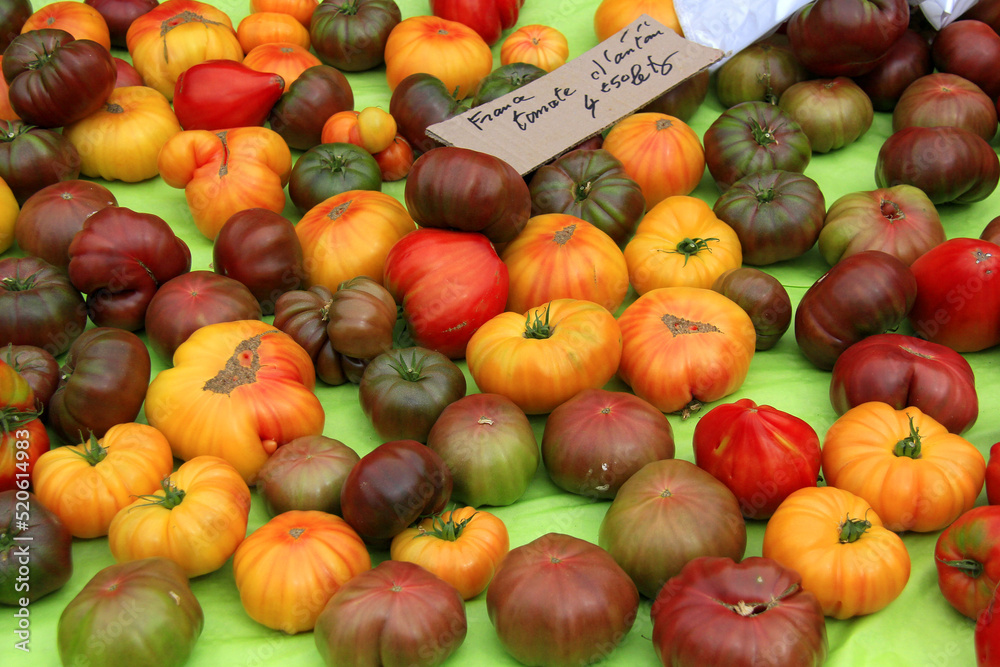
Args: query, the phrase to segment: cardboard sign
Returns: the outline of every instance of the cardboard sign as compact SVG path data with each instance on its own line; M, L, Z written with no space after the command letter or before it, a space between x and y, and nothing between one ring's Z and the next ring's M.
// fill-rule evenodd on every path
M605 129L723 57L723 51L694 43L679 36L672 30L644 14L610 38L560 67L504 96L427 128L427 134L443 144L485 152L504 160L523 175Z

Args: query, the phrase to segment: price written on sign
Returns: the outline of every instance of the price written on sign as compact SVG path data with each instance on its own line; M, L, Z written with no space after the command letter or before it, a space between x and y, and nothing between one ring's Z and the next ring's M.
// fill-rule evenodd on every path
M648 16L644 15L595 47L548 74L500 98L428 128L427 134L442 143L488 153L507 161L522 175L596 134L721 58L721 51L690 42Z

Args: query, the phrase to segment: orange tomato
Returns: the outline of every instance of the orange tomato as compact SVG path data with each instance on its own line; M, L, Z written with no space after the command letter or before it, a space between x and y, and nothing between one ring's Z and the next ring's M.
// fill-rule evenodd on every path
M92 434L88 441L47 451L36 461L32 476L35 493L43 505L57 514L73 535L79 538L90 538L107 535L111 523L118 511L132 503L139 496L153 493L160 488L161 480L173 471L173 455L167 439L154 427L139 423L125 423L112 426L99 441Z
M340 283L358 276L369 276L381 281L386 257L392 244L417 227L403 204L390 195L375 191L351 190L329 198L306 212L294 229L302 246L307 286L323 285L332 292L337 290Z
M408 141L401 135L397 133L392 142L387 148L372 155L380 167L383 182L391 182L406 178L415 159L414 151Z
M250 0L250 13L267 12L285 13L292 16L304 26L308 29L310 25L312 15L319 3L318 0Z
M502 65L520 62L531 64L549 72L565 63L569 55L568 41L564 34L552 27L534 24L521 27L507 37L501 45L500 60Z
M309 30L292 15L286 13L272 12L250 13L241 20L236 29L238 40L244 52L248 53L254 48L262 44L271 43L293 43L307 50L311 47Z
M786 498L767 522L762 547L762 554L801 574L803 588L816 596L827 616L843 619L879 611L899 596L908 581L911 565L907 548L899 536L886 528L877 514L865 500L848 491L829 486L800 488Z
M60 29L69 33L76 39L88 39L100 44L110 51L111 47L110 32L106 22L102 15L94 8L82 2L65 0L45 5L41 7L31 15L21 28L22 34L32 30L45 29Z
M606 234L590 223L575 216L559 213L552 213L531 217L521 232L504 247L501 258L509 270L509 289L506 310L520 313L558 298L583 299L597 303L614 313L624 301L629 287L628 271L623 253L616 243Z
M497 568L509 550L509 534L503 521L493 514L471 507L461 507L438 515L425 518L416 525L406 529L393 538L390 547L390 556L393 560L410 562L419 565L455 587L465 600L472 599L486 589Z
M492 71L493 57L491 49L479 34L463 24L434 16L413 16L398 23L389 34L384 52L387 82L391 92L406 77L415 73L428 73L441 80L448 91L454 91L455 98L460 100L474 93L479 81Z
M9 96L9 85L4 77L0 76L0 120L10 121L19 119L19 117L10 105ZM0 55L0 63L2 63L2 55Z
M392 115L378 107L365 107L358 115L358 130L362 147L373 154L385 149L393 142L397 132L397 124Z
M728 270L740 268L742 264L742 250L738 235L730 226L715 216L709 205L699 198L677 195L662 200L646 213L624 250L624 258L627 264L629 280L637 293L641 295L655 288L681 286L711 288L716 279Z
M258 71L279 74L285 81L284 93L291 85L307 68L322 64L318 57L308 51L308 47L304 48L300 45L288 42L273 42L258 45L246 54L243 60L243 64L250 68Z
M324 122L321 132L320 143L349 143L354 145L361 146L360 131L358 125L359 112L353 109L338 112L332 115Z
M623 339L623 348L618 375L636 394L666 413L696 409L703 403L718 400L736 391L745 379L755 350L756 334L750 316L733 301L710 289L687 287L668 287L651 290L628 306L618 319Z
M3 178L0 176L0 253L6 252L13 244L15 239L15 233L16 221L20 211L20 207L11 189Z
M319 511L291 510L278 515L249 535L236 551L233 560L233 573L242 605L250 617L269 628L292 634L313 630L318 617L332 596L351 578L371 568L370 555L363 541L351 526L339 516Z
M827 432L822 449L823 459L822 468L827 484L849 491L867 500L889 530L898 531L932 532L942 530L974 505L984 485L986 461L975 445L959 435L950 433L938 422L914 406L898 410L884 402L868 402L853 407L836 420Z
M594 31L599 41L603 41L645 14L671 29L679 35L684 35L675 11L673 0L603 0L595 12L594 19Z
M686 195L693 191L700 181L706 166L704 149L698 135L684 122L674 117L654 112L634 113L615 124L605 137L602 147L621 161L627 174L638 183L646 200L647 210L667 197L677 195Z

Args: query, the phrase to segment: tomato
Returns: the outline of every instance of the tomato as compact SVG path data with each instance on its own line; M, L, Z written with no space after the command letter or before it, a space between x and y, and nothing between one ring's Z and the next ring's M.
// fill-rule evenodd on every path
M808 137L792 117L776 105L765 102L752 101L738 104L725 111L713 122L704 135L705 160L710 173L721 190L725 191L731 185L748 174L773 169L802 173L810 162L812 151Z
M569 45L566 36L554 27L536 24L531 24L520 27L508 36L501 45L500 58L502 66L514 63L526 63L534 65L546 72L550 72L565 63L569 56Z
M931 56L931 48L926 35L909 27L892 46L874 68L865 74L853 78L869 97L876 111L891 112L894 108L906 87L919 78L931 73L934 67Z
M291 510L278 515L248 536L238 547L233 558L233 573L243 607L251 618L267 627L290 634L312 630L320 614L332 596L347 581L371 568L371 558L360 537L342 518L324 512Z
M175 234L169 225L157 215L138 212L128 208L115 206L102 208L86 219L80 232L75 235L68 249L69 259L68 274L75 287L87 295L87 305L89 318L99 326L110 326L134 331L143 328L147 308L159 286L171 279L191 269L191 255L187 244Z
M0 49L6 49L10 42L20 33L23 26L34 11L30 0L9 0L0 5Z
M101 208L119 205L115 196L106 186L93 182L75 178L46 185L26 199L16 220L15 237L20 249L53 265L65 269L69 262L68 249L76 233L81 230L87 218Z
M279 214L264 208L251 208L233 214L221 228L212 247L212 267L216 273L237 280L247 287L260 304L262 314L267 315L273 314L276 300L285 292L299 288L304 279L303 252L292 222Z
M40 418L41 408L30 407L20 408L13 405L6 405L0 400L0 492L22 488L27 488L27 483L32 477L37 460L50 449L50 441L48 433Z
M43 415L47 414L48 405L52 395L58 385L60 372L59 365L54 356L42 348L29 345L15 345L9 344L0 350L0 360L12 367L32 388L35 401L42 406Z
M238 39L244 52L249 53L253 48L262 44L281 43L291 43L306 49L310 48L310 41L309 30L291 14L273 11L260 11L246 16L240 21L236 29Z
M274 516L292 510L315 510L340 515L340 495L344 480L352 467L361 459L354 450L338 440L320 435L298 437L279 448L261 467L256 482L256 489L263 501L268 514Z
M499 41L502 31L512 28L517 22L520 8L524 5L524 0L475 0L471 2L467 0L431 0L430 4L432 15L461 23L472 28L490 46Z
M770 559L750 557L738 563L726 558L706 556L693 559L659 591L651 609L654 649L663 664L681 667L710 664L747 667L772 661L776 664L819 665L824 663L829 648L823 611L815 596L803 588L798 573Z
M621 162L605 149L575 149L538 168L531 177L529 188L532 204L532 215L563 213L584 219L604 232L621 246L630 238L645 211L645 201L640 187L626 172Z
M917 284L909 267L894 256L880 251L866 250L842 259L814 283L800 300L795 313L794 326L796 342L808 360L818 368L829 370L848 346L868 336L883 333L898 326L909 313L917 294Z
M275 303L274 326L287 334L303 348L313 362L317 378L330 385L339 385L349 381L342 366L343 357L332 348L328 332L329 315L328 306L332 299L332 293L325 287L318 284L306 290L293 290L281 295Z
M602 0L595 11L593 23L594 31L598 41L604 41L640 17L644 13L682 36L682 30L674 6L673 0Z
M0 121L0 176L10 188L19 204L23 205L29 197L47 186L63 181L76 180L81 169L81 156L70 140L61 133L53 130L34 127L21 120Z
M599 389L584 389L554 409L546 419L541 444L542 457L547 474L557 486L569 492L596 498L614 498L622 485L645 465L654 461L673 458L675 451L673 431L665 415L648 402L628 392Z
M613 239L593 225L582 219L569 214L552 213L531 217L519 235L504 247L501 258L509 270L510 285L506 307L508 311L522 313L556 299L580 299L595 302L614 314L624 301L629 290L629 276L625 257Z
M362 147L373 155L389 147L397 133L397 125L391 114L378 107L366 107L358 113L358 129Z
M452 96L456 88L448 88L447 84L435 75L424 72L416 72L402 79L392 92L390 99L389 112L397 122L399 133L403 135L416 151L425 152L442 145L425 133L427 127L460 114L466 109L461 102Z
M391 31L385 43L384 55L387 83L391 92L409 75L417 73L430 74L440 79L448 91L455 91L456 98L461 100L473 93L480 80L492 71L493 56L489 46L480 35L463 23L435 16L412 16L399 22Z
M935 546L934 559L936 565L939 589L946 600L961 614L974 619L988 606L1000 581L1000 507L990 505L970 509L939 534Z
M421 228L406 234L393 245L386 256L382 277L383 283L402 310L402 315L409 333L416 345L437 351L452 359L465 357L470 339L489 320L502 312L507 301L509 280L508 270L487 237L480 233L427 228Z
M977 619L974 636L975 648L978 667L989 667L995 664L1000 654L1000 635L997 631L997 623L996 594L994 593L989 606L980 615Z
M786 40L773 36L760 40L744 48L725 61L717 70L717 93L720 103L727 108L749 101L761 101L775 104L785 90L792 85L808 78L808 71L794 56Z
M326 315L328 320L327 331L331 345L335 351L345 356L363 359L372 359L393 348L393 335L397 314L396 305L390 293L377 280L364 276L358 276L342 283L332 295L327 306Z
M790 297L782 284L775 278L762 270L751 267L741 267L726 271L716 279L711 288L735 302L750 316L756 335L755 351L772 349L785 333L791 323L792 309Z
M538 445L530 422L522 410L507 397L491 393L473 393L458 399L445 407L431 428L426 439L427 446L443 458L453 477L453 498L475 507L486 505L503 506L512 504L524 494L537 470L539 461Z
M749 173L735 182L719 196L713 207L714 214L733 228L739 238L743 262L756 266L766 265L801 256L814 246L822 231L826 212L825 199L817 183L801 173L780 170L764 170Z
M771 516L783 500L796 489L816 485L821 463L820 439L814 429L803 419L768 405L758 405L750 399L744 399L717 406L700 418L693 434L694 462L725 484L738 499L743 516L748 519L765 519Z
M531 214L531 199L527 184L518 172L506 162L486 153L458 147L439 147L428 151L415 160L406 181L404 193L405 203L418 226L480 232L495 244L511 241L523 230Z
M954 238L943 242L915 260L911 268L917 284L916 297L909 315L909 320L917 336L961 352L975 352L1000 344L1000 318L992 316L1000 306L1000 282L994 280L1000 270L1000 246L989 241L967 238Z
M88 116L99 109L114 89L117 71L108 48L88 39L77 39L67 31L53 28L33 29L15 38L5 51L2 66L3 75L10 87L9 96L12 108L25 123L46 128L61 127Z
M314 12L309 26L311 42L315 51L324 64L334 67L341 71L356 72L372 69L383 64L386 45L390 32L402 20L400 8L394 0L327 0L319 4Z
M185 572L173 562L163 558L150 558L108 566L95 574L69 603L61 614L57 627L58 654L64 663L149 665L180 666L186 662L203 628L204 618L202 607L192 592ZM124 618L131 619L128 631L110 641L108 631Z
M381 170L374 158L365 149L350 143L323 143L309 149L296 160L288 181L289 197L300 211L306 212L335 196L354 191L382 191Z
M444 461L438 454L424 445L412 440L394 440L381 444L355 464L345 480L341 493L341 508L345 519L370 546L380 549L388 548L392 539L420 517L442 512L449 502L453 485L451 473Z
M314 393L315 372L309 355L289 336L267 324L252 319L205 325L178 347L173 359L173 367L160 371L149 385L145 406L145 415L149 423L165 434L177 458L188 460L203 454L218 456L230 462L248 482L252 483L261 466L278 447L301 436L322 434L325 418L324 408Z
M997 132L997 112L993 101L979 86L960 76L946 72L934 72L921 77L911 83L902 93L893 112L893 132L913 125L929 127L945 125L960 127L980 136L989 142Z
M25 490L3 489L0 493L0 604L23 607L22 599L33 602L63 587L73 574L72 551L72 536L57 516L43 505L35 495Z
M63 354L83 331L87 321L87 314L83 298L64 273L44 260L30 257L19 258L9 257L0 260L0 346L23 344L41 347L54 356Z
M995 443L990 449L987 463L985 483L988 504L993 505L1000 505L1000 443Z
M129 183L142 181L158 175L158 153L168 139L182 130L170 104L163 95L142 84L115 88L100 109L88 116L63 128L63 133L77 149L81 157L81 174L110 181L119 180Z
M306 150L321 143L322 126L329 117L341 111L353 109L354 101L353 91L346 77L336 68L324 64L307 68L290 85L271 109L268 118L268 125L287 142L291 149Z
M119 510L131 504L136 497L152 494L160 488L161 480L173 472L173 454L165 437L156 429L145 424L131 422L114 425L99 439L92 435L73 444L46 452L36 464L33 479L35 491L42 504L56 513L74 537L89 538L107 535L110 524Z
M139 497L116 514L109 527L108 541L112 556L119 562L131 561L154 557L165 557L177 563L190 579L220 569L245 538L251 497L249 489L238 471L226 461L214 456L199 456L186 461L174 472L161 481L161 489L154 493Z
M13 245L15 238L16 221L20 211L19 205L11 189L1 177L0 179L0 254L4 253Z
M830 79L811 79L793 84L781 95L779 106L795 120L809 139L813 153L824 153L842 148L856 141L868 131L873 122L874 110L871 101L862 89L849 78L843 76Z
M135 19L152 10L159 4L158 0L84 0L85 4L95 9L103 17L109 32L110 45L122 48L126 48L126 38L127 30Z
M621 355L622 336L618 324L608 310L593 302L576 299L557 299L522 313L506 312L496 316L481 327L469 342L466 359L470 373L480 391L501 394L509 398L527 414L546 414L583 389L603 387L615 374Z
M242 63L251 69L280 78L284 83L282 92L287 92L290 86L305 70L322 64L319 58L309 51L309 46L286 42L266 43L258 45L246 53Z
M916 407L953 433L962 433L972 427L980 413L973 369L964 357L948 347L912 336L894 333L886 333L870 336L848 347L838 358L833 367L830 383L830 401L839 416L851 408L869 401L880 401L900 410L908 406Z
M987 58L994 58L1000 55L1000 37L990 24L971 18L951 22L943 27L935 34L931 44L932 59L937 70L959 75L980 87L994 101L1000 94L1000 78L994 69L984 65L980 59L972 54L981 54ZM986 2L988 12L990 3Z
M501 563L487 591L487 613L505 650L522 664L549 665L589 664L605 657L626 638L635 621L639 603L639 593L629 577L607 552L590 542L564 534L548 533L524 545L511 550Z
M405 664L414 667L433 667L446 661L464 642L467 632L467 618L462 598L454 588L418 565L401 561L385 560L372 569L359 574L348 581L332 596L316 622L314 634L316 646L325 664L329 667L362 662L375 665Z
M358 391L362 411L369 418L381 440L413 440L426 443L428 433L444 408L466 395L466 382L464 373L456 364L440 353L420 347L412 347L385 352L372 359L365 369Z
M405 137L397 132L391 144L386 148L373 155L381 170L383 182L397 181L406 178L415 160L413 149Z
M497 568L509 551L509 538L507 529L503 521L493 514L469 506L465 506L423 519L415 526L408 528L393 537L390 547L390 557L394 560L414 563L423 567L456 588L464 600L472 599L485 591Z
M176 80L173 95L173 105L177 118L184 130L220 130L235 127L263 125L271 109L285 90L286 81L278 74L253 68L243 62L226 59L214 59L195 64L180 73Z
M70 33L76 40L87 40L95 42L107 51L111 48L109 28L102 14L94 8L85 3L80 3L70 0L60 0L60 1L48 3L37 10L31 15L21 28L22 34L41 29L60 29Z
M250 13L275 12L283 13L293 17L308 29L310 26L312 17L319 4L319 0L250 0Z
M801 574L803 588L816 596L822 606L824 615L844 619L880 611L900 595L909 578L912 563L902 538L884 526L878 515L865 500L850 492L830 486L800 488L787 497L768 521L763 538L762 554Z
M516 62L500 66L481 79L477 85L470 106L476 107L499 98L543 76L547 72L536 65L522 62Z
M752 320L740 306L723 295L708 289L685 287L669 287L652 290L637 299L617 318L624 339L618 376L631 387L634 393L664 412L682 411L683 417L704 403L720 399L736 391L745 380L754 353L756 336Z

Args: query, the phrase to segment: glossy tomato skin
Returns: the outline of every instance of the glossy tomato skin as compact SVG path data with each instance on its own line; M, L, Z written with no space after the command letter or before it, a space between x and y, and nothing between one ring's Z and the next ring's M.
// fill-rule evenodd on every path
M941 243L916 260L911 267L917 283L917 297L908 317L917 336L962 352L978 351L1000 344L1000 320L992 315L1000 305L1000 282L995 280L1000 270L1000 246L987 240L964 238L954 238Z
M68 249L69 261L68 274L75 287L87 295L88 315L95 324L136 331L143 327L147 308L159 285L191 269L191 255L187 244L173 232L170 226L159 216L116 206L102 208L86 219L82 229L74 237Z
M275 303L274 326L291 336L307 353L312 360L318 378L329 385L336 386L349 381L341 362L345 359L333 349L327 329L329 321L328 308L332 298L330 290L321 285L315 285L306 290L292 290L281 295Z
M44 260L31 257L17 258L0 258L0 346L10 343L38 346L55 356L61 355L84 330L87 320L86 307L83 298L64 273Z
M977 85L960 76L944 72L936 72L919 78L904 90L893 112L893 131L912 125L931 127L947 125L961 127L990 141L997 132L997 113L993 100Z
M20 486L26 486L34 470L35 464L44 453L50 450L50 438L44 424L38 416L39 412L33 408L4 413L4 424L0 425L0 492L16 489Z
M758 405L750 399L744 398L732 403L718 405L700 418L693 434L694 462L725 484L739 500L742 514L746 519L766 519L772 514L784 498L799 488L816 485L821 465L820 439L814 429L804 420L768 405Z
M525 664L561 666L588 664L606 656L624 639L634 624L640 599L638 590L623 570L605 550L587 541L561 533L548 533L522 546L511 550L501 563L487 591L486 603L489 617L504 648L517 660ZM577 604L565 604L570 598Z
M524 0L454 0L430 0L431 10L435 16L465 24L477 32L489 46L499 41L502 31L513 27L517 22L520 8L524 5Z
M26 599L32 602L59 589L68 582L73 572L72 553L72 535L55 514L42 505L35 495L27 491L26 486L20 490L7 489L0 491L0 603L12 606L24 606L19 600ZM18 574L22 567L28 571L27 577Z
M295 79L270 110L268 118L268 125L283 138L292 149L307 150L321 143L322 128L327 118L341 111L353 109L354 103L353 91L346 77L337 69L328 65L316 65L305 70Z
M988 504L993 505L1000 505L1000 443L995 443L991 448L989 454L986 471L985 482Z
M755 351L767 350L773 348L789 328L792 317L792 307L790 298L784 286L775 278L762 270L751 267L741 267L723 272L714 282L711 289L727 297L736 303L749 315L756 334Z
M454 98L443 82L434 75L426 73L413 73L398 83L390 98L389 111L397 123L399 133L403 135L416 151L425 152L441 144L427 135L425 131L427 127L460 114L466 110L463 104Z
M43 416L47 411L48 403L58 384L60 372L59 365L54 356L47 351L39 347L31 345L8 345L0 349L0 360L12 367L31 386L35 398L41 405L43 409Z
M86 330L72 345L63 366L60 383L51 400L49 420L53 431L65 442L79 442L80 436L86 437L91 433L98 438L103 437L107 430L116 424L134 421L143 403L150 379L151 367L149 353L143 341L134 333L119 328L99 327Z
M750 557L738 563L728 558L706 556L693 559L661 589L651 608L654 650L663 664L679 667L694 667L698 665L725 665L733 667L748 667L768 663L818 667L825 662L828 646L825 620L821 606L813 594L802 588L801 577L794 571L768 558Z
M397 317L397 307L391 295L379 281L365 276L357 276L340 284L331 297L327 312L328 319L327 332L334 350L345 356L362 359L372 359L392 349L394 342L394 330Z
M1000 659L1000 609L998 609L998 596L994 594L989 605L978 617L974 633L974 641L977 663L977 667L993 667Z
M8 0L0 4L0 52L6 49L14 38L19 35L23 27L33 12L31 0Z
M966 512L941 532L935 545L935 563L937 568L939 588L944 597L957 611L973 620L989 605L1000 578L1000 506L988 505L974 508Z
M805 68L794 56L786 40L773 36L759 41L746 47L731 57L718 69L717 82L717 93L721 104L727 108L749 101L777 102L783 92L792 85L807 78L809 74Z
M326 65L334 67L341 71L354 72L364 71L377 67L383 63L385 46L389 33L401 20L401 12L395 0L326 0L319 4L313 12L309 27L311 42L321 61Z
M906 87L919 78L931 73L933 69L930 45L926 37L915 30L908 28L872 70L853 79L870 98L875 111L888 112L893 110Z
M267 460L257 474L256 488L271 516L292 510L316 510L340 515L340 492L349 470L361 459L355 451L338 440L320 435L299 437L281 446Z
M363 190L382 191L381 170L372 155L359 146L348 143L335 142L320 144L309 149L296 160L289 177L288 186L289 197L298 209L303 212L307 211L328 198L353 190Z
M503 96L547 74L545 70L533 64L522 62L514 62L495 69L489 74L481 79L477 86L471 103L472 107L479 106Z
M995 99L1000 95L1000 76L995 69L986 64L1000 56L1000 35L988 24L981 20L964 19L951 22L936 33L931 44L932 57L936 68L941 71L957 74L977 84L990 98ZM990 5L986 2L979 4Z
M464 373L457 365L441 353L418 347L411 347L386 352L374 357L365 368L358 390L361 408L383 440L413 440L425 443L430 430L446 406L466 395L466 381Z
M832 369L837 358L849 345L866 337L893 329L901 323L910 311L917 295L917 283L910 268L897 258L884 252L869 250L852 255L842 260L816 281L801 299L795 313L794 328L796 341L806 358L817 367L826 370Z
M86 4L97 10L104 19L108 27L112 45L124 48L126 47L126 33L133 20L158 6L159 0L84 0Z
M443 459L428 447L414 440L396 440L383 443L356 463L345 480L341 493L341 507L344 518L372 548L387 548L393 537L415 521L418 517L441 512L450 500L453 484L451 473Z
M285 81L279 74L254 70L243 63L227 59L215 59L201 62L190 67L180 74L175 84L173 104L178 121L184 130L220 130L233 127L256 126L263 125L272 108L284 92Z
M62 127L92 114L102 106L115 86L117 70L110 52L102 45L88 39L76 39L64 30L45 28L26 32L14 39L5 51L2 66L3 75L10 86L9 95L12 108L26 122L39 127L52 128Z
M830 385L830 401L839 415L853 407L869 401L882 401L899 410L911 405L929 415L953 433L962 433L972 427L978 417L979 405L973 370L964 357L948 347L912 336L894 333L884 333L870 336L849 346L838 358L833 367Z
M29 125L22 120L0 121L0 175L11 189L19 204L23 205L31 195L48 186L62 181L75 180L80 174L82 159L76 148L61 132Z
M479 233L423 228L407 233L391 247L385 260L383 283L400 306L410 334L417 345L440 352L451 359L463 358L469 339L486 322L504 310L509 288L508 271L488 238Z

